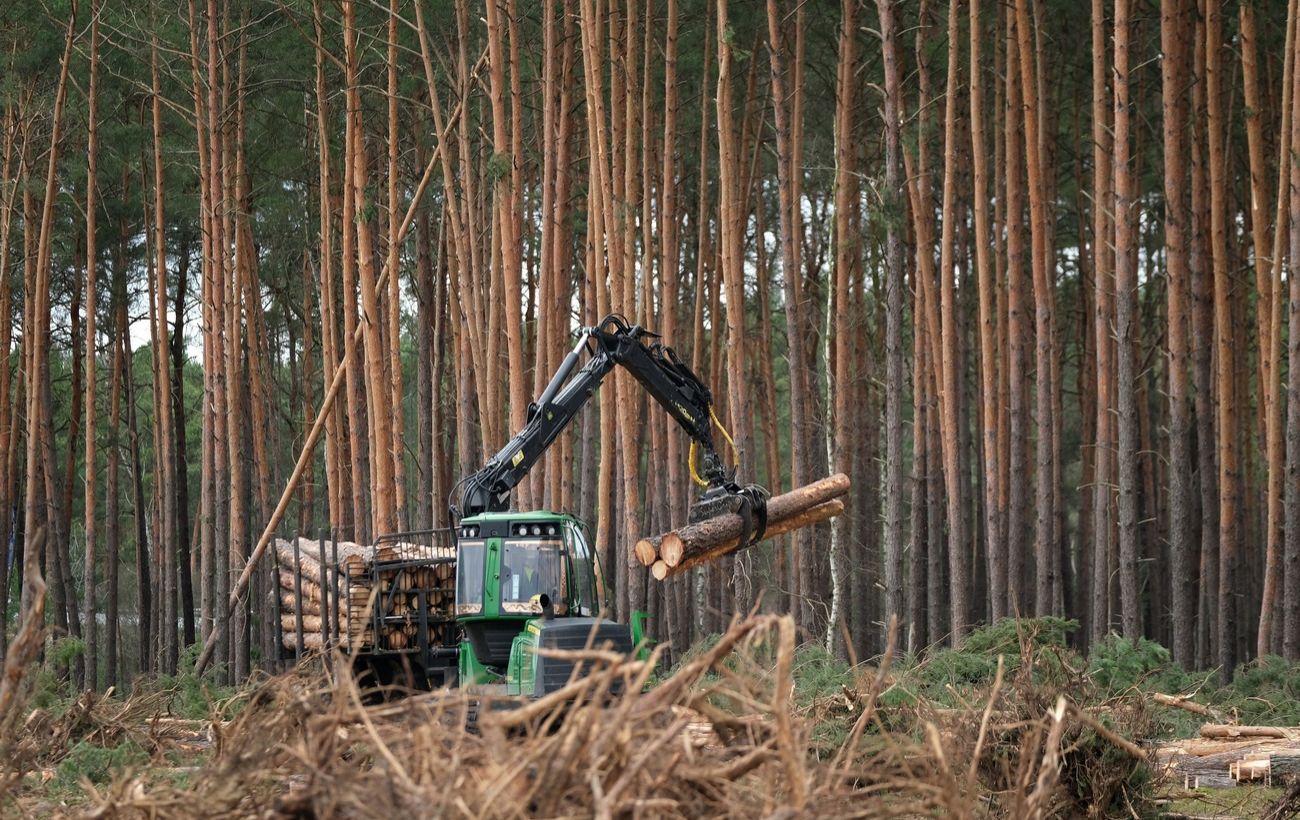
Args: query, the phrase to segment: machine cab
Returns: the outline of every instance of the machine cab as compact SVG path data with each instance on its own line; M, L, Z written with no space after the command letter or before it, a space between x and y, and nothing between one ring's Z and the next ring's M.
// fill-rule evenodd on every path
M602 607L599 567L582 524L568 515L545 512L513 513L487 513L462 520L457 535L455 615L462 628L477 669L462 669L478 679L502 674L509 660L511 643L529 619L549 613L556 618L597 615Z

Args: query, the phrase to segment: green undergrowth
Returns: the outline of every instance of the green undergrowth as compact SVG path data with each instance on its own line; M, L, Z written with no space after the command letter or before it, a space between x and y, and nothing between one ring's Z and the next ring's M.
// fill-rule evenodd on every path
M178 662L178 672L174 675L161 675L151 678L139 677L134 682L116 687L112 696L114 700L123 701L134 696L167 693L165 712L170 716L189 719L205 719L211 717L215 708L223 719L231 719L245 703L244 695L251 687L232 687L219 682L219 671L212 669L199 676L193 671L199 648L195 645L185 652ZM42 709L55 716L63 715L77 700L81 693L73 684L68 672L75 660L84 653L84 643L78 638L63 638L53 643L48 662L33 676L33 687L28 703L29 708Z
M245 702L242 695L252 689L248 686L238 688L224 685L218 681L218 670L212 669L199 676L193 671L201 647L196 644L187 649L179 660L177 674L160 676L148 685L151 690L159 691L170 690L172 694L169 707L173 715L184 718L200 719L210 717L215 709L220 712L223 719L230 719Z
M83 778L96 786L108 783L128 768L140 768L151 764L151 758L147 751L134 741L129 739L114 746L108 747L99 746L87 740L77 742L55 768L54 776L49 785L50 792L57 794L77 794L81 792L81 785Z
M1173 661L1167 648L1148 639L1133 641L1112 634L1083 657L1071 644L1079 625L1074 619L1050 618L1009 619L973 630L960 649L936 648L921 656L905 655L894 659L878 700L880 722L889 730L915 728L918 710L983 708L1002 661L1004 682L1019 676L1024 691L1040 693L1047 708L1053 692L1063 693L1082 707L1100 707L1112 701L1158 692L1188 696L1219 711L1225 719L1247 724L1300 725L1300 665L1271 656L1238 667L1230 684L1218 686L1216 671L1189 672ZM835 749L847 736L856 712L854 698L864 695L880 659L853 666L813 642L798 647L793 667L795 708L814 717L811 740L814 751ZM1152 707L1150 724L1136 740L1194 737L1207 718L1181 709ZM665 677L716 644L716 635L693 645L672 667L661 670L656 679ZM744 655L759 667L771 659L770 647L759 646ZM738 654L725 661L733 671L742 671Z

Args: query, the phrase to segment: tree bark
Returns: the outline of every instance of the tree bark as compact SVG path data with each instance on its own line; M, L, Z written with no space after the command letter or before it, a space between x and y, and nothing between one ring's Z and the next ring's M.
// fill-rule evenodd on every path
M940 404L949 545L948 560L951 589L950 606L950 623L953 644L958 645L964 638L970 614L971 573L967 551L967 529L965 515L965 477L962 470L960 401L961 385L955 280L955 203L957 182L956 159L958 151L957 127L958 71L960 42L957 3L950 1L948 21L948 67L945 100L943 218L940 248L940 308L942 319L940 363Z
M1205 50L1206 120L1210 185L1210 239L1214 277L1214 311L1217 385L1219 397L1218 420L1219 476L1219 581L1217 593L1218 637L1217 657L1221 679L1225 684L1231 679L1237 660L1235 635L1237 590L1235 586L1238 555L1239 452L1236 419L1236 391L1233 367L1233 322L1227 236L1227 191L1222 101L1222 9L1211 1L1207 6Z
M738 539L733 537L695 553L684 555L683 559L674 568L665 561L661 560L654 562L652 573L657 580L662 580L716 560L737 548L739 544ZM770 537L776 537L795 530L808 527L841 514L844 509L844 502L840 499L831 499L774 523L769 530Z
M987 199L987 153L984 130L983 69L981 53L982 23L980 16L980 0L971 0L969 11L969 91L974 221L975 262L978 294L982 452L983 459L984 525L989 577L990 618L994 622L1004 617L1007 588L1006 565L1006 546L1000 527L996 477L998 473L998 413L996 333L995 274L989 259L989 205ZM887 391L887 402L895 388L891 386Z
M1116 295L1115 300L1119 442L1119 572L1121 592L1121 619L1123 636L1135 641L1143 634L1139 597L1139 560L1138 501L1141 459L1136 384L1136 349L1137 277L1135 251L1136 231L1134 210L1137 206L1136 182L1131 166L1129 68L1129 46L1131 31L1129 0L1117 0L1115 4L1114 33L1114 194Z
M1163 0L1161 22L1162 64L1162 108L1164 119L1164 143L1165 238L1168 276L1169 438L1169 529L1173 641L1171 647L1174 659L1189 669L1195 660L1195 636L1194 621L1196 613L1193 535L1193 490L1194 470L1191 449L1192 422L1188 378L1190 351L1188 335L1190 267L1187 232L1186 79L1186 48L1185 39L1187 10L1185 0Z
M158 402L154 414L160 446L154 456L160 466L158 477L162 487L162 567L163 623L162 668L166 674L175 674L178 659L177 630L177 544L180 538L188 538L188 533L178 533L174 481L171 379L168 372L167 345L167 241L165 232L163 138L157 36L151 42L152 114L154 178L154 239L156 285L155 290L154 374Z
M1290 659L1300 658L1300 368L1293 365L1300 361L1300 333L1291 333L1288 340L1289 352L1288 393L1286 444L1287 474L1285 508L1285 522L1286 530L1283 561L1284 606L1284 655ZM1295 275L1300 254L1300 166L1293 161L1282 166L1289 168L1289 249L1291 264L1289 280L1289 320L1291 329L1300 327L1300 278ZM1292 96L1289 141L1292 158L1300 152L1300 69L1300 59L1293 59L1290 92ZM1297 7L1293 1L1291 14L1293 18L1292 29L1298 36Z
M86 671L83 688L98 690L98 614L96 596L98 561L97 552L96 479L96 325L97 291L96 198L98 137L97 106L99 63L99 4L93 1L90 37L90 75L87 99L86 262L86 315L84 329L86 340L84 374L85 379L84 416L86 423L84 462L84 493L83 500L84 520L83 601ZM5 258L0 254L0 273L5 270Z
M1110 212L1103 204L1111 201L1111 134L1108 115L1105 15L1103 0L1092 0L1092 66L1094 171L1092 252L1096 297L1094 303L1094 328L1097 369L1096 426L1094 497L1092 595L1090 618L1092 644L1100 643L1111 628L1110 573L1110 556L1113 486L1112 481L1115 447L1111 434L1112 422L1115 346L1109 319L1114 315L1114 295L1109 237L1111 233Z

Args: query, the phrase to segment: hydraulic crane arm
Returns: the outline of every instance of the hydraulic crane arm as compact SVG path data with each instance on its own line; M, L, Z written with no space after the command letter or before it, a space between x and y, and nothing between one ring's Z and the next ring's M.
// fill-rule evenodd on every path
M574 349L567 355L539 398L529 406L526 425L480 470L462 481L459 506L451 504L451 521L456 522L460 517L508 510L510 493L575 417L615 366L623 366L652 395L692 438L704 455L701 476L708 485L705 498L740 498L753 507L762 507L766 495L756 488L738 488L714 448L712 434L712 394L687 365L679 361L672 349L659 343L646 344L643 340L658 337L639 326L630 326L620 316L609 315L596 326L582 329ZM579 370L577 365L585 352L589 357ZM760 509L760 523L765 520Z

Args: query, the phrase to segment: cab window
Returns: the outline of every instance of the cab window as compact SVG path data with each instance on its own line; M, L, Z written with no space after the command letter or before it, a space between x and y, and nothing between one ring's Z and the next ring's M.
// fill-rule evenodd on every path
M482 612L483 598L484 563L485 545L481 540L477 542L462 542L458 549L456 592L456 611L458 615L472 615Z
M512 611L521 606L531 612L533 597L544 594L548 596L560 612L564 601L563 555L561 545L557 543L519 542L506 541L503 548L500 575L500 590L503 609Z
M593 575L594 563L590 548L580 527L570 525L565 528L566 540L571 560L573 575L573 593L575 597L574 605L577 615L592 616L597 614L598 605L597 601L595 579Z

